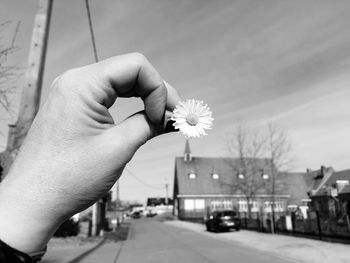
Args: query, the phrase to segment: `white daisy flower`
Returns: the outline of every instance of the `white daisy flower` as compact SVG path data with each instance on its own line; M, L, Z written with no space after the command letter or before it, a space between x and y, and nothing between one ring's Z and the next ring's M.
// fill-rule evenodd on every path
M205 130L212 128L213 122L212 113L206 103L204 106L203 101L193 100L195 99L189 99L184 102L180 102L173 111L173 115L171 119L176 122L172 125L181 132L188 138L197 138L203 135L207 135Z

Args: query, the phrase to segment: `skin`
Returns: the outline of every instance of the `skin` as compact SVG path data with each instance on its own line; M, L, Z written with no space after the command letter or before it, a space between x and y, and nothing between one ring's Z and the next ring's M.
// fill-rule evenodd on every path
M90 206L101 197L106 194L120 176L124 168L139 147L155 136L164 133L164 124L168 118L168 111L172 111L180 100L178 93L162 79L160 75L143 55L135 53L114 57L85 67L69 70L54 81L47 99L38 113L32 125L17 157L8 175L0 185L0 239L18 250L29 253L43 249L55 231L63 221ZM108 110L118 97L139 97L144 101L145 111L137 112L116 126Z

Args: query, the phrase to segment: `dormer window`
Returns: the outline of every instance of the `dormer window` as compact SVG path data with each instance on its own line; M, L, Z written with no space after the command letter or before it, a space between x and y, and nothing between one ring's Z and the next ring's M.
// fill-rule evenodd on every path
M217 173L212 173L212 179L216 180L219 179L219 174Z
M189 179L196 179L196 173L192 172L191 171L188 175Z
M244 180L245 179L245 175L242 173L237 173L237 178L241 180Z
M270 178L270 176L268 174L264 173L263 172L261 176L263 180L269 180Z

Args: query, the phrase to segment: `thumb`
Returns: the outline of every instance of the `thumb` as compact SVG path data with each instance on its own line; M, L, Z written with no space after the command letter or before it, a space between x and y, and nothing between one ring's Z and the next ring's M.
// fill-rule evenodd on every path
M148 117L145 111L141 111L130 116L119 124L107 131L110 136L109 140L116 142L111 144L115 148L114 150L120 154L123 154L123 157L119 156L119 160L122 157L125 164L129 161L137 150L140 147L152 138L158 135L175 130L171 129L169 123L171 116L171 112L166 111L164 118L164 123L159 125L152 122Z

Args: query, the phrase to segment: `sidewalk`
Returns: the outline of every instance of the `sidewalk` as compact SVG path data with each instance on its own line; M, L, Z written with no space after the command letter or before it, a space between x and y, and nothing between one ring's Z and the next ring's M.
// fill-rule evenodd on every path
M93 249L98 246L102 241L103 243L103 238L98 237L92 238L66 237L68 238L52 238L48 244L48 249L41 262L44 263L67 263L85 253Z
M86 240L77 237L67 238L55 238L50 241L48 245L48 251L41 262L46 263L95 263L99 262L108 263L114 263L117 256L122 246L123 242L128 236L129 224L124 224L116 230L118 231L105 233L104 237L99 237L84 239Z
M252 231L248 231L242 230L238 232L216 233L210 233L205 230L205 225L200 224L174 220L176 221L165 221L164 223L177 227L188 229L204 235L209 235L215 239L231 241L242 246L252 247L256 249L272 253L282 257L293 259L299 262L312 263L350 263L350 245L340 244L302 238L261 233Z

